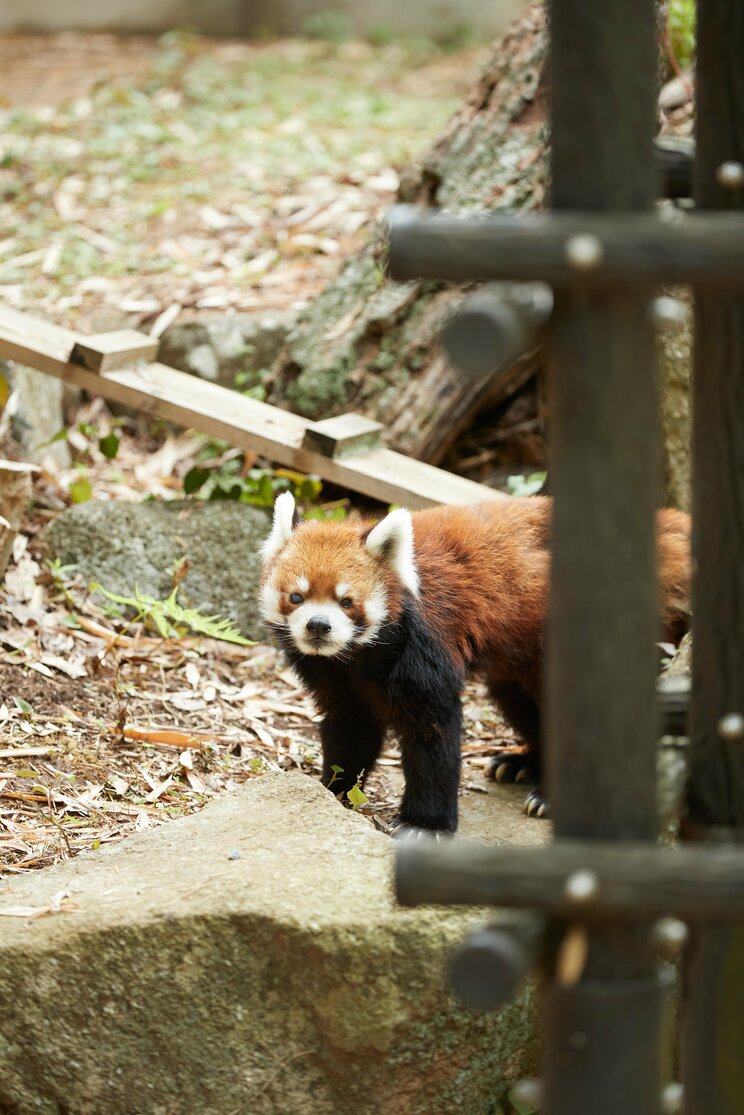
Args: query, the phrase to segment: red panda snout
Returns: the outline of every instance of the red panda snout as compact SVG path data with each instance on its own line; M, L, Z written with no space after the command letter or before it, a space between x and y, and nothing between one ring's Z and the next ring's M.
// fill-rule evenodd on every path
M358 645L365 645L375 641L388 614L386 596L383 589L378 588L365 598L350 583L340 582L334 587L333 594L312 591L312 578L290 576L280 563L263 586L260 595L261 614L265 622L291 639L295 646L301 653L329 656L341 655Z
M353 619L341 608L338 602L330 600L322 601L307 599L292 608L286 617L287 630L296 647L305 654L334 655L343 653L355 639L355 625Z

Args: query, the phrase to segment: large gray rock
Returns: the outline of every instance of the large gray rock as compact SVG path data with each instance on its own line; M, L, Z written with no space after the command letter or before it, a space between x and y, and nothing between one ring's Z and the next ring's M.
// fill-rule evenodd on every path
M266 775L190 817L32 875L8 880L0 899L0 1110L25 1115L93 1112L108 1115L222 1115L240 1111L256 1115L486 1115L494 1112L509 1083L535 1068L530 988L496 1014L477 1014L456 1006L446 991L443 968L448 952L476 916L473 912L397 909L391 893L394 844L361 817L343 809L320 783L297 773ZM19 908L55 907L63 910L45 917L11 916Z
M257 313L225 316L174 323L163 335L159 353L159 361L228 387L250 387L261 383L263 370L269 368L278 354L294 319L294 315Z
M136 589L163 599L172 589L172 568L183 558L188 559L188 571L181 584L180 601L197 607L204 616L217 613L233 620L248 638L261 638L262 630L255 605L260 567L258 551L270 528L270 511L233 501L182 501L138 503L93 501L72 507L56 518L43 534L46 548L64 564L75 564L87 581L95 581L111 592L131 596Z

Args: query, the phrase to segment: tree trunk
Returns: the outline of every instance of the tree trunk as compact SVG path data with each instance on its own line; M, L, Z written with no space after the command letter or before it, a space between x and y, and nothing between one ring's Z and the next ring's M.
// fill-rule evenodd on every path
M0 585L2 582L5 571L9 562L16 533L6 519L0 514Z
M474 478L498 483L510 472L544 465L544 352L540 348L496 376L464 377L451 366L439 340L444 323L474 286L427 282L393 283L385 279L386 234L379 227L365 249L347 263L340 274L303 312L274 363L267 381L269 401L315 419L354 410L383 423L388 446L428 461L467 469ZM464 103L421 160L402 175L398 196L401 202L450 208L491 207L516 211L541 207L546 193L548 151L546 81L548 39L544 4L535 2L494 45L490 61ZM673 506L689 507L690 440L690 298L686 296L686 318L660 335L662 442L662 501ZM473 436L450 452L463 431L473 427L477 415L482 415Z
M13 543L32 495L32 477L39 470L36 466L20 462L0 460L0 581L1 583L12 552Z
M315 419L353 409L385 424L388 446L436 463L478 412L508 399L540 367L538 354L524 359L507 374L470 379L460 376L450 365L439 341L442 323L460 302L468 287L420 282L400 284L384 281L385 239L379 229L371 242L303 313L270 372L268 400ZM495 46L490 62L464 104L419 164L403 175L398 199L425 205L527 209L541 205L545 193L546 153L545 107L543 94L547 39L543 4L534 4Z
M32 498L32 482L34 475L39 472L39 468L35 465L24 462L5 460L0 460L0 513L13 529L18 530L22 522L23 516Z

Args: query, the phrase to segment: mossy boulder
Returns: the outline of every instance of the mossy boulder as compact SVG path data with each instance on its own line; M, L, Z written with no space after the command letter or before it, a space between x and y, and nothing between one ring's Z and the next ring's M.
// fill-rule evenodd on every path
M264 775L192 816L35 874L9 880L0 899L0 994L4 1005L0 1028L0 1111L45 1115L78 1112L217 1115L240 1111L258 1115L493 1115L510 1083L534 1069L532 989L528 987L498 1013L480 1015L456 1005L447 991L444 969L448 954L478 913L397 909L391 888L395 843L344 807L316 781L296 773ZM41 909L62 907L45 917L6 916L21 907Z
M234 501L185 500L164 502L89 502L72 507L57 517L44 532L44 543L49 553L65 564L75 564L86 580L97 582L110 592L131 596L136 590L163 599L172 589L174 567L186 558L189 570L181 582L180 601L198 608L203 615L217 614L232 619L248 638L260 638L263 630L257 616L256 599L260 570L259 549L270 528L270 511Z

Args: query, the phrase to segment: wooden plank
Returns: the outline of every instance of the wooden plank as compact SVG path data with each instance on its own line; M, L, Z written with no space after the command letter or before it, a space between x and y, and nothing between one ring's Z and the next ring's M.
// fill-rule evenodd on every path
M396 895L403 905L488 905L544 911L570 920L621 919L626 922L672 915L695 922L724 919L728 922L744 920L744 858L739 847L686 845L672 850L640 841L585 841L561 839L543 847L487 846L458 841L439 844L433 841L403 842L397 856Z
M485 500L508 498L503 493L385 448L381 448L365 454L333 462L334 470L329 470L329 479L334 479L330 472L335 471L335 482L380 499L415 509L439 504L480 502Z
M126 329L85 336L0 304L0 327L3 331L4 357L51 374L58 374L67 363L77 363L92 370L101 371L119 367L138 359L153 360L159 347L159 340L135 330Z
M390 220L390 275L397 280L428 278L458 282L502 280L528 281L541 280L555 287L584 290L602 285L632 284L644 280L650 283L693 283L715 287L740 286L744 283L744 224L729 213L676 213L672 221L651 214L584 212L509 214L487 211L456 214L403 205L393 208ZM597 250L587 252L587 243Z
M306 427L303 444L306 449L319 452L326 456L337 457L378 447L380 443L380 433L384 427L379 423L356 413L348 413L310 424Z
M137 360L155 360L160 346L159 340L133 329L123 329L82 337L77 340L70 357L71 362L80 364L91 370L101 372L125 366Z
M217 437L243 449L254 451L277 463L310 474L381 501L417 508L444 503L470 503L506 497L497 491L384 448L333 459L302 445L309 423L306 419L164 365L155 363L97 373L69 360L78 336L0 305L0 356L19 361L132 408Z
M67 366L78 337L74 332L44 321L0 303L0 335L2 339L1 358L15 361L40 371L59 376Z

